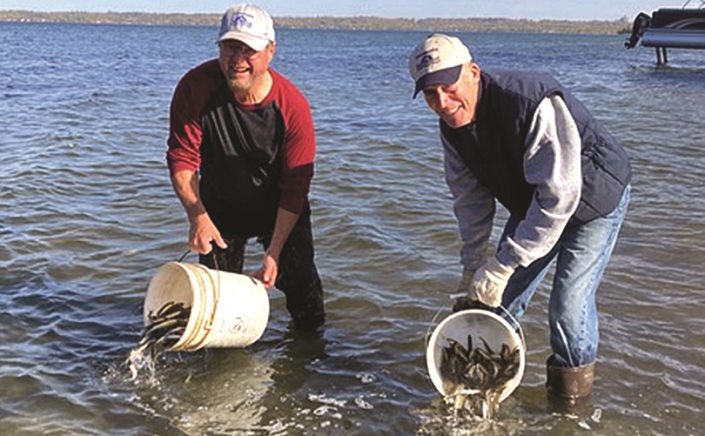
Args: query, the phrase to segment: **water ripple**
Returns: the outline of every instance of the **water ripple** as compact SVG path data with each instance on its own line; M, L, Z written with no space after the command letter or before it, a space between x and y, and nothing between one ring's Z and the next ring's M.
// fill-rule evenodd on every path
M523 321L528 345L526 378L502 407L496 423L459 423L443 409L425 371L424 342L435 317L447 316L460 271L458 234L443 176L437 122L420 99L412 100L405 54L424 32L346 32L281 29L275 67L298 84L312 105L319 152L311 195L317 262L324 283L328 316L327 330L314 337L291 331L282 293L270 291L272 311L264 338L246 350L206 350L188 355L175 354L159 364L154 378L129 382L123 361L142 333L142 300L150 278L161 264L178 259L186 250L187 219L171 188L165 164L169 98L178 79L190 66L215 55L212 28L68 25L4 23L0 25L0 74L4 130L0 208L0 325L12 327L0 330L0 431L4 434L383 434L570 434L585 430L601 434L697 434L705 391L702 350L705 219L703 141L702 56L684 52L667 68L654 68L651 53L621 50L621 39L615 36L464 34L481 65L550 70L574 91L626 146L634 168L632 204L614 255L598 294L602 331L593 408L580 418L553 415L545 402L544 363L550 349L546 336L547 286L542 285ZM262 249L250 244L245 270L259 263Z

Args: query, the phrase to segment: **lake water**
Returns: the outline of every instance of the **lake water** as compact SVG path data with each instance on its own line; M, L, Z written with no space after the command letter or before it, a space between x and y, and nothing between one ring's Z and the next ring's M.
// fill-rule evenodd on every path
M123 360L139 339L142 326L142 302L148 282L161 264L178 259L187 249L187 221L169 183L165 157L169 101L177 80L191 67L216 55L215 28L0 23L0 419L0 435L309 435L620 434L702 434L702 411L705 407L705 150L705 51L669 51L670 65L656 68L653 49L623 49L624 36L501 34L461 34L481 65L552 71L625 144L634 165L632 204L616 250L598 294L602 335L593 397L589 408L575 415L553 414L545 398L544 360L550 354L546 326L547 286L540 289L523 321L528 348L526 373L519 388L504 402L493 422L457 422L442 407L425 369L424 341L435 315L447 316L459 274L459 243L449 194L443 180L436 120L421 99L414 101L406 67L408 52L425 36L425 32L358 32L279 29L275 68L298 85L311 103L318 139L317 171L311 194L317 262L325 286L328 322L321 334L293 333L280 291L271 290L271 319L262 339L248 349L211 349L169 356L152 377L131 382ZM261 252L252 244L245 270L257 268Z

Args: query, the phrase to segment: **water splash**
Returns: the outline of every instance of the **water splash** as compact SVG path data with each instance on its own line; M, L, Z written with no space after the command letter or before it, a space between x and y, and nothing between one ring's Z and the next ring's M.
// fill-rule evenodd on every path
M145 327L142 337L138 344L130 353L126 362L132 381L136 380L141 370L148 369L152 379L154 375L154 366L158 358L178 343L184 332L188 323L191 311L191 307L184 307L183 303L167 302L158 310L147 315L151 323Z

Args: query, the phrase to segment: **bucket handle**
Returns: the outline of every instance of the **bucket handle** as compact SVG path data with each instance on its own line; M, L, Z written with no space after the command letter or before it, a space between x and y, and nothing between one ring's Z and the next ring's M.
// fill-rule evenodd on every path
M504 311L504 312L510 319L513 323L520 336L524 350L526 350L526 341L523 327L521 325L518 321L511 313L508 309L501 305L497 307L501 309Z
M217 259L214 250L211 250L211 254L213 259L214 268L217 273L219 270ZM219 299L220 291L220 274L217 275L218 279L218 282L216 288L216 300ZM190 249L187 249L180 257L177 261L178 262L182 262L185 258L191 251Z
M424 349L427 349L429 344L430 339L432 335L432 330L436 324L437 319L440 314L446 307L445 305L442 305L437 311L428 325L426 333L424 337Z
M188 249L178 258L177 262L182 262L185 258L191 251L192 250ZM212 254L215 270L217 271L219 270L216 257L214 252L215 251L211 250L211 256Z

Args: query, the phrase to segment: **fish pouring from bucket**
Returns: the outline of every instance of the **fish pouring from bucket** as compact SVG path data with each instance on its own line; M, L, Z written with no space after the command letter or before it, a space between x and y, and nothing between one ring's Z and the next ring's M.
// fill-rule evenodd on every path
M502 344L501 348L496 352L490 348L486 341L481 337L483 345L473 349L472 336L468 335L468 343L467 348L454 339L447 339L449 345L442 349L440 371L443 381L446 402L453 404L456 413L463 408L474 414L480 413L485 419L489 419L498 409L500 396L506 384L518 374L520 362L520 352L518 346L511 350L508 344Z
M156 311L149 311L148 318L150 323L145 327L140 341L136 347L130 353L126 362L128 366L133 380L137 377L139 370L147 364L147 358L153 363L158 356L168 350L176 344L184 333L190 317L191 307L185 307L183 303L168 302Z

